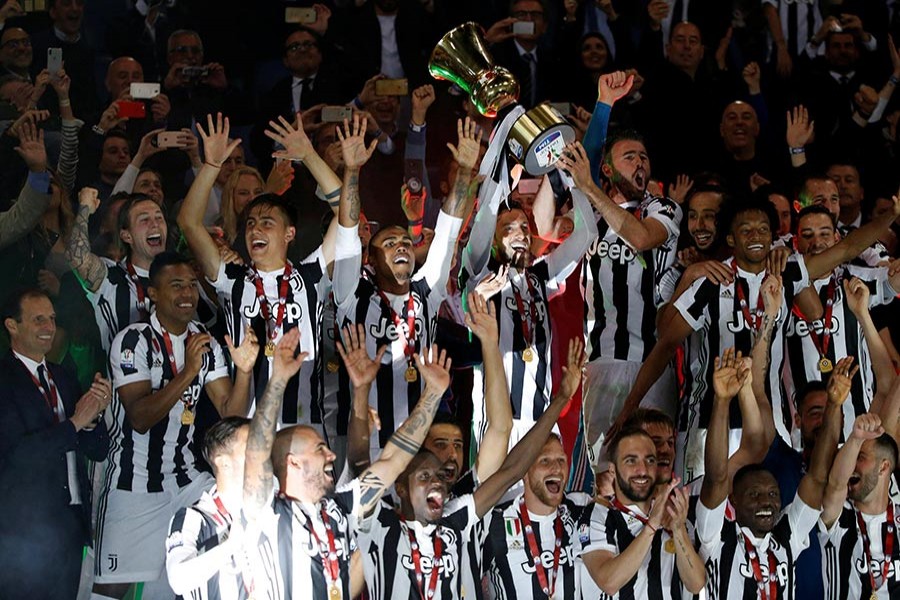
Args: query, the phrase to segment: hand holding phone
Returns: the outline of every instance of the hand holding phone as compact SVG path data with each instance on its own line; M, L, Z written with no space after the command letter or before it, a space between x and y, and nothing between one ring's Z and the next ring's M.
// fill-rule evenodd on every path
M63 52L61 48L48 48L47 53L47 71L51 77L57 77L62 69L63 67Z
M142 119L146 117L146 107L143 102L137 101L120 100L117 101L118 107L118 118L131 118Z

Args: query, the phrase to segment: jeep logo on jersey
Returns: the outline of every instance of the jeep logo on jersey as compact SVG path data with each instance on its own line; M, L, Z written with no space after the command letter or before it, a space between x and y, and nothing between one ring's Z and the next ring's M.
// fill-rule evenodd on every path
M307 544L300 544L303 550L310 558L319 557L325 555L327 556L330 551L328 544L324 539L319 548L318 544L311 538ZM335 551L338 557L341 557L349 559L350 553L345 550L344 541L337 535L334 540L335 544Z
M443 554L437 564L439 570L439 575L444 578L450 577L456 571L456 567L454 557L448 554ZM422 574L426 577L430 575L436 563L433 556L420 555L420 563ZM416 569L411 556L404 554L401 558L401 563L404 568L414 573Z
M822 319L815 320L811 324L804 320L797 318L793 318L789 320L786 330L787 337L807 337L810 333L810 325L817 334L821 335L824 330L824 325ZM836 316L832 315L831 323L829 328L831 335L837 334L840 328L840 323Z
M291 323L299 322L303 317L303 311L301 305L295 302L287 302L285 306L285 318L286 322ZM260 313L260 308L258 298L254 298L253 303L249 306L243 308L243 315L246 319L250 320L257 317ZM278 304L270 305L270 320L274 320L277 316Z
M776 574L780 586L784 588L787 584L788 578L788 563L779 561L776 568ZM753 568L749 563L746 563L741 565L739 570L741 575L754 581L755 579ZM760 567L763 580L767 580L769 575L769 568L766 561L760 561Z
M575 559L574 555L574 551L571 545L566 545L561 548L560 559L559 565L573 564ZM554 551L549 549L541 552L539 556L542 566L546 569L553 569L554 565ZM535 573L535 568L531 560L527 560L520 564L521 569L526 573L530 575Z
M546 308L544 303L539 296L533 300L535 301L535 305L538 317L541 321L546 321ZM511 296L504 299L505 308L514 313L519 313L517 302L514 296ZM530 313L530 305L526 302L525 311L527 317Z
M601 240L591 245L588 254L594 254L602 258L606 258L623 265L633 261L638 257L633 249L625 243L619 240L612 242Z
M900 581L900 560L895 560L890 563L888 568L887 579L893 578L896 581ZM862 575L867 575L869 571L866 566L866 562L864 557L860 557L855 560L855 568L858 573ZM880 561L872 559L871 564L871 571L880 574L884 564Z

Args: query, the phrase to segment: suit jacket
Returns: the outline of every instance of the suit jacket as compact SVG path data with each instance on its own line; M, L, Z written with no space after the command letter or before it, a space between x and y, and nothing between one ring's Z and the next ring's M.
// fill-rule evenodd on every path
M85 457L98 462L105 460L109 447L109 437L103 421L91 431L76 432L70 420L56 423L50 408L34 383L25 365L10 352L0 360L0 451L0 529L0 553L6 556L4 540L21 536L23 530L36 521L53 526L58 524L61 532L69 532L55 543L79 546L90 542L91 488L85 466ZM76 403L81 396L75 376L58 365L47 362L48 368L57 387L67 418L74 414ZM70 450L76 451L82 505L70 508L66 454ZM78 520L80 527L70 527L73 518Z
M544 101L558 98L562 89L557 83L556 75L559 71L558 62L556 56L545 48L539 45L536 50L537 56L536 85L535 102L531 104L525 96L525 81L529 74L529 66L524 59L520 56L513 40L509 39L490 48L495 63L510 70L520 84L520 93L519 104L528 109Z

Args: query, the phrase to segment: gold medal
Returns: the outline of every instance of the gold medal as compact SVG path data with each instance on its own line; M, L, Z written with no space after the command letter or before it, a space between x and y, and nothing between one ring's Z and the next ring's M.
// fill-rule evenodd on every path
M534 353L530 347L523 349L522 356L522 358L524 362L530 362L535 359L534 358Z
M275 345L274 341L270 340L266 343L264 353L265 351L265 356L269 357L273 357L275 353Z
M417 371L414 366L409 366L405 372L405 380L409 383L413 383L417 381L418 377Z
M877 600L877 592L873 591L870 597L870 600Z
M674 554L675 552L675 545L674 540L670 538L665 543L664 548L667 553Z
M339 361L335 358L333 358L327 362L326 368L329 373L334 373L338 372L339 368Z
M329 600L340 600L341 596L341 592L336 582L332 582L329 589Z
M830 373L833 369L833 365L831 361L827 358L823 356L818 363L818 368L821 373Z
M193 411L185 405L181 417L181 421L182 425L187 426L193 425L195 419L195 415Z

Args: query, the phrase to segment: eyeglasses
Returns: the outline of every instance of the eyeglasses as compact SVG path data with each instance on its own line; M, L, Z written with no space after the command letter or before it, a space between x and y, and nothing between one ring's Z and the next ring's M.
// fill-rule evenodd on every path
M12 39L5 42L2 45L3 48L30 48L32 45L30 38L20 38L16 39Z
M203 53L203 49L199 46L195 45L190 46L186 45L181 45L173 48L171 53L184 54L189 54L200 55Z
M518 20L532 20L543 19L544 15L544 11L516 11L510 14L512 17Z
M285 53L294 53L302 51L306 51L319 45L316 42L307 40L307 41L293 43L285 47Z

